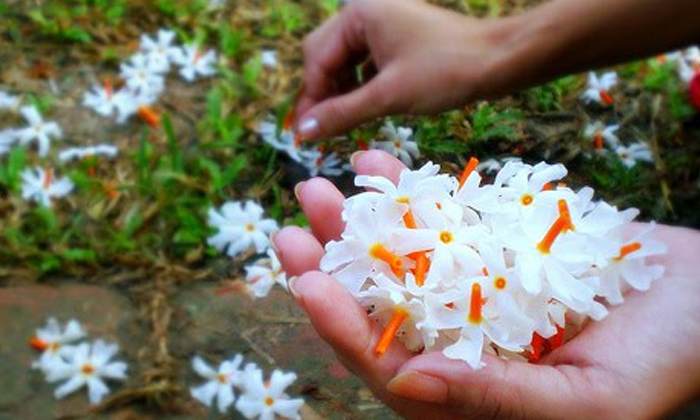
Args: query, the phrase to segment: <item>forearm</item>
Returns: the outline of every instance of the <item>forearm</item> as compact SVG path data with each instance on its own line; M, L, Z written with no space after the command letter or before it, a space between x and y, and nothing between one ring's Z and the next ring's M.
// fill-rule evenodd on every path
M645 57L679 48L700 41L700 22L697 17L700 10L700 0L555 0L516 16L510 17L496 23L506 52L501 54L501 62L497 64L503 69L503 81L497 94L519 89L549 80L558 76Z

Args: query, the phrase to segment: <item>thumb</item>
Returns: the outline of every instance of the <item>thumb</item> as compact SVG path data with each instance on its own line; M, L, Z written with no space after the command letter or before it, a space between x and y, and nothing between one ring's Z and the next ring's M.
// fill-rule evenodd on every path
M391 78L388 74L388 70L385 70L367 83L354 90L344 94L327 98L316 104L306 111L299 119L298 132L304 140L312 140L324 137L328 137L344 133L357 126L374 118L387 115L391 112L391 106L398 92L393 92L389 87Z
M569 365L564 368L547 365L537 365L514 361L507 361L491 355L484 355L485 367L474 371L464 361L448 359L439 352L432 352L412 358L399 369L398 373L386 386L392 394L415 400L446 403L471 414L470 418L533 418L544 419L574 410L578 418L597 418L594 401L587 389L594 379L589 373L583 374L581 369ZM447 385L448 391L442 386L434 386L435 383Z

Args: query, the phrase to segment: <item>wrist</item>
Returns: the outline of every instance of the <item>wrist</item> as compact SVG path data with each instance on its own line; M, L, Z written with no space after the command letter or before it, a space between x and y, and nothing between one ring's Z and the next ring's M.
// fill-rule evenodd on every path
M536 9L522 14L493 20L487 23L490 25L489 34L495 53L491 61L487 75L492 86L492 92L487 93L486 97L498 96L531 87L549 80L559 75L564 71L563 64L565 45L564 39L561 35L564 31L563 24L554 19L549 19Z

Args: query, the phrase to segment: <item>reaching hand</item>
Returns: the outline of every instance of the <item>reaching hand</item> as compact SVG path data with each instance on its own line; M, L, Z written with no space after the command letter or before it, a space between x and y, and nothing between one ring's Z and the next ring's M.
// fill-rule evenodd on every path
M396 340L381 358L373 352L382 330L342 285L317 269L327 241L339 238L344 227L341 218L343 195L327 180L316 178L297 185L296 194L309 220L313 234L296 227L285 228L272 239L288 276L298 276L290 284L293 295L306 312L320 336L332 346L341 362L364 380L374 393L396 412L409 419L501 418L530 419L566 418L571 419L657 419L700 393L700 275L696 265L700 248L700 233L689 229L659 226L655 232L655 238L669 244L669 253L654 261L666 265L666 275L645 293L631 292L621 306L613 308L603 321L589 323L583 332L535 364L504 360L485 355L486 368L474 372L465 362L446 359L440 352L415 355L409 352ZM354 155L353 164L358 174L380 175L396 181L404 165L384 152L370 151Z
M503 25L501 21L482 21L466 17L419 1L409 0L353 0L337 15L306 37L304 44L305 68L304 89L297 108L297 129L304 138L311 139L338 134L373 118L395 113L434 113L464 104L483 94L492 94L503 73L502 56L498 51L505 51ZM364 63L366 83L359 86L356 75L356 66Z

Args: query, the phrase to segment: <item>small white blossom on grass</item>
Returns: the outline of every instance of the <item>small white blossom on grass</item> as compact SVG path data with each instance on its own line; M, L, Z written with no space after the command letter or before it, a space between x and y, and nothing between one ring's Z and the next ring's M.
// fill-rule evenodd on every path
M253 372L246 377L244 384L244 392L240 397L236 403L236 407L246 419L274 420L277 415L287 419L300 419L299 411L305 402L300 398L292 399L283 391L296 380L296 374L292 373L285 373L279 370L274 370L269 381L264 382L261 370Z
M50 147L50 142L52 138L60 138L62 134L60 126L54 122L48 122L44 121L38 110L35 106L25 106L20 109L21 114L29 124L29 126L21 129L15 130L15 134L20 143L24 145L36 140L38 144L38 150L39 156L43 157L47 155Z
M192 359L192 367L197 374L209 381L199 386L190 389L192 397L201 402L208 407L211 407L215 398L217 401L217 407L220 413L225 413L228 408L233 404L235 399L234 386L239 387L243 380L244 371L240 369L243 359L242 355L237 355L231 360L226 360L215 370L197 355Z
M19 98L15 96L11 95L4 91L0 91L0 110L15 110L19 106L20 102Z
M120 75L126 82L126 84L132 91L144 94L153 94L158 95L164 90L165 84L164 78L161 70L156 66L149 62L147 57L142 53L137 53L130 58L126 63L121 64L120 69Z
M198 76L203 77L209 77L214 75L218 72L215 67L217 60L217 54L212 50L204 52L196 45L184 45L178 53L173 56L173 61L181 67L179 72L183 79L189 82L193 82Z
M57 359L71 355L75 350L75 346L69 345L85 337L86 333L78 321L73 319L66 324L65 328L61 328L60 323L53 317L48 319L46 326L43 328L38 328L35 337L30 340L29 344L34 348L42 352L40 358L31 365L34 368L40 369L45 371Z
M620 145L620 141L616 134L620 127L619 125L615 125L605 126L601 121L597 121L588 124L584 129L583 135L585 139L592 141L596 150L602 150L604 145L607 145L609 148L614 149Z
M643 143L639 142L630 145L628 147L621 145L616 148L615 152L622 162L627 168L632 168L639 162L653 162L653 156L648 146Z
M291 119L288 117L278 135L276 122L274 117L270 116L258 122L257 127L257 131L265 142L277 150L287 153L290 158L296 162L301 162L302 158L300 154L301 150L300 142L291 129Z
M91 146L79 148L70 148L60 152L59 155L59 161L64 162L76 159L82 159L95 156L115 157L119 151L116 146L109 144L102 144L104 145Z
M55 178L53 168L44 169L40 167L36 167L33 169L28 168L21 172L22 186L22 195L24 199L34 201L44 206L51 207L51 198L58 198L66 196L73 190L74 186L73 182L66 177L59 178Z
M118 346L114 344L108 344L101 340L97 340L93 344L83 343L77 346L70 356L65 360L56 358L46 369L46 381L51 382L66 381L58 387L54 394L56 399L61 399L85 386L88 388L88 399L91 404L98 404L110 391L103 379L123 380L127 378L126 374L127 366L123 361L110 361L118 351Z
M300 151L302 159L301 163L308 171L310 177L314 177L320 174L326 176L338 176L343 173L343 169L340 167L342 163L336 153L324 154L323 149L320 147Z
M409 167L413 167L413 159L420 158L420 152L416 142L412 140L413 129L405 127L395 127L392 121L387 120L379 132L380 137L386 140L373 140L370 147L374 149L380 149L388 152L399 159Z
M610 106L614 104L614 99L610 93L610 89L617 84L617 74L614 72L607 72L599 77L593 72L589 72L588 77L588 83L587 87L580 97L585 103L589 103L593 102L601 105Z
M169 72L172 59L179 54L179 46L173 44L176 36L175 31L160 29L157 34L157 38L152 38L144 33L141 37L140 49L145 55L150 68L162 73Z
M134 106L132 105L137 99L137 95L127 88L123 88L114 92L110 81L107 79L103 86L95 85L83 96L83 105L88 108L92 109L97 113L105 117L110 117L116 112L120 115Z
M257 298L266 297L273 286L277 283L286 289L286 275L276 254L271 248L267 252L268 258L259 260L254 264L245 267L247 284L252 295Z
M277 52L274 50L263 50L261 53L261 62L263 66L273 69L277 67L278 63L277 58Z
M210 226L218 229L218 233L207 239L208 244L214 247L232 257L241 253L250 247L254 247L258 253L265 252L269 246L269 234L278 229L277 222L271 219L262 219L264 211L262 207L252 201L242 202L229 202L224 204L220 211L210 208L208 214L208 221Z

